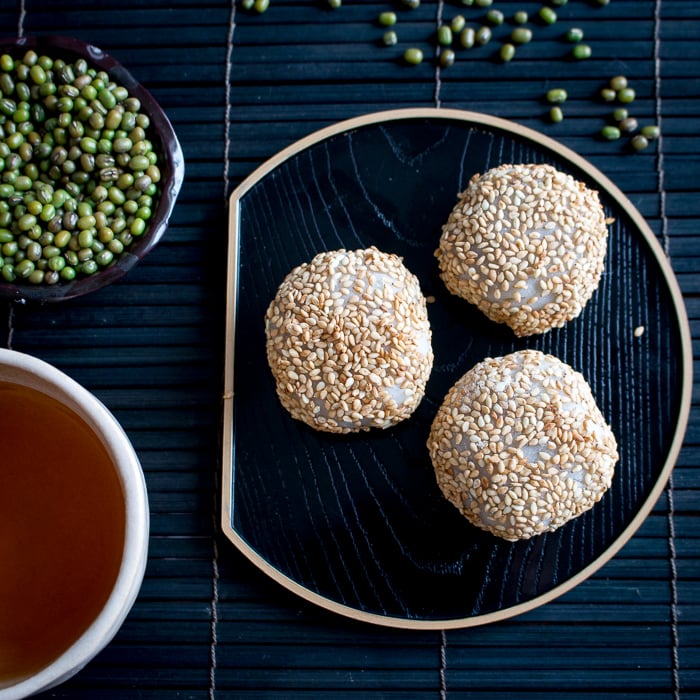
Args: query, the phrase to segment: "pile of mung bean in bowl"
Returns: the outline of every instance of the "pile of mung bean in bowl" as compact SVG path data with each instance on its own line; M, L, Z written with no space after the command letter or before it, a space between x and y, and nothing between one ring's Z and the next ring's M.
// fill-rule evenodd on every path
M17 300L47 302L70 299L101 288L123 276L157 244L165 232L184 177L184 162L181 148L170 121L153 97L122 65L96 47L73 38L52 36L0 40L0 296Z

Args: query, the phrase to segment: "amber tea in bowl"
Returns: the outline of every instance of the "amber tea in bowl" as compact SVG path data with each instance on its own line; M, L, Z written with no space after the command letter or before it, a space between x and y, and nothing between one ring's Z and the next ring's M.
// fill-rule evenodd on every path
M4 570L0 580L0 700L19 699L48 688L73 675L111 640L130 609L140 588L146 561L148 530L148 508L144 479L136 454L115 418L95 397L60 371L39 360L15 351L0 350L0 442L3 454L0 470L0 561Z

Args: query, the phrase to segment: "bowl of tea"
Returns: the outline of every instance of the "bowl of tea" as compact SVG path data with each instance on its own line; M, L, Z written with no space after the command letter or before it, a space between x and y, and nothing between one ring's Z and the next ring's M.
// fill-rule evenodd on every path
M0 700L18 700L55 686L75 674L111 641L128 614L140 590L147 559L149 528L149 509L145 481L139 460L124 430L108 409L90 392L52 365L24 353L0 348L0 443L3 452L0 473L0 567Z

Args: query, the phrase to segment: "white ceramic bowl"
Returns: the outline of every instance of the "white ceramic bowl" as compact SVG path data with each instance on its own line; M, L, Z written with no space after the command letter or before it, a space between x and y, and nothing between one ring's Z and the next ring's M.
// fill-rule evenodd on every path
M37 673L8 687L0 687L0 700L19 700L48 689L68 679L81 669L110 642L122 624L133 604L141 587L147 559L149 528L149 510L145 481L138 458L127 436L115 418L101 402L82 386L55 367L29 355L11 350L0 349L0 380L33 388L56 399L77 414L97 435L110 456L120 478L126 505L126 528L124 546L119 572L107 602L88 628L63 654Z

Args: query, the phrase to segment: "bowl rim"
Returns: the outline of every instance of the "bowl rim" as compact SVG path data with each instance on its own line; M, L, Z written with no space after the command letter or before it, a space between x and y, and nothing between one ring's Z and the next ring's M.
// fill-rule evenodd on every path
M126 508L126 523L121 565L109 597L99 614L83 634L67 649L48 665L33 675L0 687L0 700L19 700L52 687L66 680L79 671L112 640L134 604L144 577L148 553L150 518L146 483L139 459L127 435L115 417L101 401L79 383L54 366L33 356L14 350L0 348L0 381L28 386L54 398L78 415L98 437L109 454L122 485Z
M151 251L164 236L184 179L185 169L182 149L172 124L162 108L150 92L115 58L95 45L74 37L53 34L37 35L9 38L0 38L0 53L9 53L21 49L47 51L53 50L57 53L85 59L94 67L107 72L128 89L130 94L140 100L142 110L149 116L151 124L150 130L164 164L164 175L160 184L160 195L147 232L137 240L111 265L87 277L82 277L70 282L59 282L54 285L43 285L17 284L0 281L0 297L21 302L34 302L47 303L69 300L100 289L121 278Z

